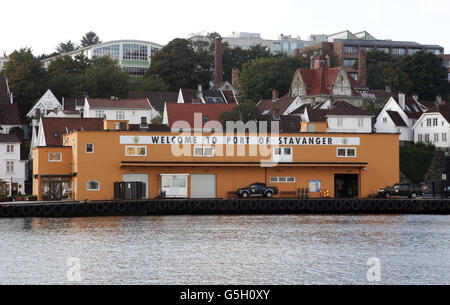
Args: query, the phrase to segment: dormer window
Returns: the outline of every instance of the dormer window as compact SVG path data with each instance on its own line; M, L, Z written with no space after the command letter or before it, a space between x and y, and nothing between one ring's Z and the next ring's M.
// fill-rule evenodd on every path
M209 121L209 118L205 116L204 118L203 116L203 122L206 123Z
M56 132L54 132L53 135L54 138L58 138L58 133Z

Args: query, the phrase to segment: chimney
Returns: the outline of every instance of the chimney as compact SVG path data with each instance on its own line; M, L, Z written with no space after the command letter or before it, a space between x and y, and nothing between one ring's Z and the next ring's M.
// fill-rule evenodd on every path
M236 89L238 89L239 81L240 77L240 73L239 69L235 68L233 68L232 71L232 86Z
M65 110L65 104L64 97L62 97L62 109Z
M365 88L367 86L366 81L366 51L362 49L359 51L358 58L358 81L359 85L361 88Z
M275 102L278 98L279 93L278 90L272 90L272 101Z
M198 92L201 93L202 93L202 86L200 83L198 86Z
M399 101L399 104L402 110L405 110L405 94L401 93L400 92L398 97Z
M217 85L223 81L223 76L222 55L222 39L218 36L215 40L215 44L214 65L214 85Z
M329 55L326 55L326 62L328 66L329 69L330 67L330 59Z
M438 95L437 97L436 95L436 103L440 105L442 105L443 104L442 97Z
M313 69L314 67L314 58L312 55L310 58L310 69Z

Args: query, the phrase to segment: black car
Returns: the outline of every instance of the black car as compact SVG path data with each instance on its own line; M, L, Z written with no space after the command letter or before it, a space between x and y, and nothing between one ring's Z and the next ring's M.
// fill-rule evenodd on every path
M387 187L383 189L379 190L378 195L381 197L389 198L392 196L407 196L411 198L415 198L419 196L423 195L424 189L423 191L423 187L418 186L414 186L408 183L398 183L391 187Z
M263 196L267 198L272 198L273 195L277 195L278 193L278 188L276 187L267 187L266 184L262 183L254 183L248 187L239 189L236 193L242 198L247 198L250 196Z

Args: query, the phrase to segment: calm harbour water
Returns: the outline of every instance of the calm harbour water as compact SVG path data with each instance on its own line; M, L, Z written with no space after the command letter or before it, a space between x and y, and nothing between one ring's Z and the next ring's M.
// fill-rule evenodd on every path
M450 216L409 216L205 216L80 218L74 219L0 219L0 284L344 284L373 284L367 281L367 259L377 256L381 262L381 284L450 284ZM79 258L81 282L71 282L67 281L68 260L72 257Z

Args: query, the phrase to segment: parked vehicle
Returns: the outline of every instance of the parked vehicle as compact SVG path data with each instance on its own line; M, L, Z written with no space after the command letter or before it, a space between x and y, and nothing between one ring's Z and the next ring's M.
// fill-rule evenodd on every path
M247 198L250 196L263 196L267 198L272 198L273 196L278 194L278 188L276 187L267 187L266 184L262 183L254 183L248 187L239 189L236 193L242 198Z
M411 198L415 198L418 196L422 196L424 192L424 191L423 187L412 185L408 183L398 183L391 187L387 187L378 191L379 198L380 197L390 198L392 196L407 196Z

